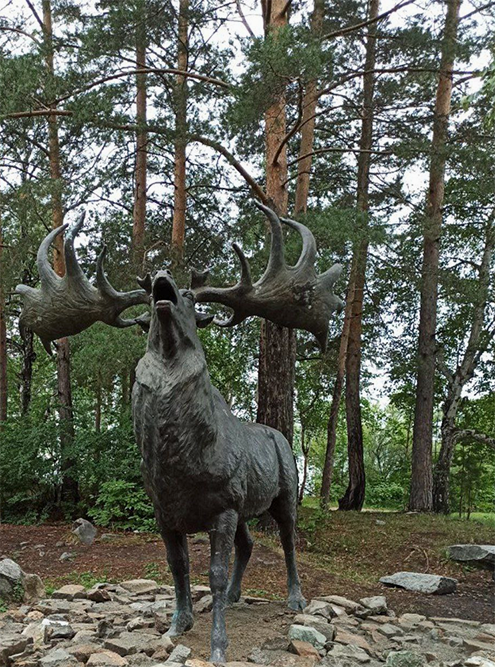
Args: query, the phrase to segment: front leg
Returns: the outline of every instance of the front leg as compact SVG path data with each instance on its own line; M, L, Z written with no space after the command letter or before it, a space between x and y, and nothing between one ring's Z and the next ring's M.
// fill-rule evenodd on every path
M213 527L210 531L210 544L211 548L210 567L210 583L213 599L211 641L211 662L225 663L225 654L228 644L225 622L225 610L227 603L227 593L229 561L234 541L238 520L238 514L233 510L228 510L217 516Z
M179 635L192 628L194 620L192 610L192 603L190 590L188 549L186 535L177 532L162 529L161 534L166 546L168 563L172 573L175 587L176 603L176 609L173 615L171 625L166 634L171 637Z

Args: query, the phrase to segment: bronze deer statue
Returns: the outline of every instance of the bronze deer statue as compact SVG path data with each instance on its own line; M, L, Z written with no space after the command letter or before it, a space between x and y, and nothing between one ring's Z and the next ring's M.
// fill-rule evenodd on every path
M195 274L191 289L178 289L168 269L138 280L144 289L125 294L116 292L105 279L101 255L98 261L97 288L91 286L77 264L72 246L76 230L67 234L65 245L67 277L56 277L47 260L48 247L62 227L50 233L40 247L38 262L42 282L40 291L18 286L25 303L20 323L33 329L49 348L49 341L81 330L99 319L116 327L143 322L143 318L122 321L120 314L128 304L149 303L151 313L147 349L137 368L132 400L135 435L142 454L142 471L145 487L152 501L175 584L176 608L167 635L178 636L194 625L189 578L187 534L208 531L211 545L210 582L213 599L211 642L211 661L224 662L228 643L225 624L225 606L240 599L242 577L253 547L246 521L268 511L278 524L286 562L290 608L301 611L305 605L298 576L294 543L297 499L297 472L291 448L282 434L266 425L241 423L232 413L217 389L211 385L204 354L196 329L210 323L213 317L195 311L195 301L222 303L234 309L233 317L220 325L234 325L250 315L264 316L282 325L305 328L315 334L324 348L330 313L342 307L342 301L333 295L332 287L342 268L337 265L318 277L314 269L316 245L308 228L294 221L283 221L301 233L304 242L301 257L294 268L285 265L281 222L273 211L260 205L270 222L272 233L270 260L262 278L253 285L247 260L239 247L235 247L243 268L240 282L232 288L206 287L206 274ZM235 558L232 576L228 583L229 557L235 546Z

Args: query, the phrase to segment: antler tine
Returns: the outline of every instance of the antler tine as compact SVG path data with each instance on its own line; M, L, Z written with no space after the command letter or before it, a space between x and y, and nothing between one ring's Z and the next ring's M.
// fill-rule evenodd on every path
M318 282L326 289L331 289L339 278L342 272L343 268L343 264L336 263L332 267L322 274L318 275Z
M271 230L271 239L270 254L267 267L263 277L266 278L275 274L286 268L286 265L284 255L284 243L281 224L278 216L273 210L257 201L256 206L263 211L269 221Z
M218 327L226 328L234 326L240 323L244 320L246 316L236 311L234 311L231 316L227 319L223 320L215 317L213 321Z
M104 261L106 254L108 246L104 245L97 259L96 280L97 286L102 293L106 296L112 299L116 299L118 297L118 293L109 282L104 269Z
M86 277L79 264L74 249L74 242L75 238L81 229L83 225L86 213L82 212L74 226L69 229L66 235L64 247L65 262L66 274L69 279L77 279L78 283L79 281L88 282Z
M299 258L293 269L298 270L311 267L314 271L314 266L317 250L315 238L309 228L299 222L285 218L281 218L282 222L298 232L302 239L302 250Z
M149 296L145 289L134 290L127 292L119 292L112 286L107 277L104 268L104 260L108 247L104 245L97 259L96 284L101 293L106 297L117 303L120 311L124 310L130 306L149 303ZM129 326L136 323L134 319L130 320L119 319L125 324L123 326ZM117 324L118 328L123 328L122 324Z
M239 286L246 287L252 287L252 281L250 267L248 261L239 245L237 243L233 243L233 248L239 259L241 266L241 275L239 281Z
M53 269L48 258L48 252L51 245L55 238L64 232L67 228L69 224L64 224L51 231L40 244L37 255L37 264L42 286L50 286L59 282L60 278Z

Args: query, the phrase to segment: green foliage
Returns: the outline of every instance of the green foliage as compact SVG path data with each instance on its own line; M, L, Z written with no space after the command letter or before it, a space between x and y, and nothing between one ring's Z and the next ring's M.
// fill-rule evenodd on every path
M105 482L101 488L95 506L89 510L89 514L99 526L103 526L122 529L133 529L156 533L157 528L151 503L142 485L118 479L117 480Z

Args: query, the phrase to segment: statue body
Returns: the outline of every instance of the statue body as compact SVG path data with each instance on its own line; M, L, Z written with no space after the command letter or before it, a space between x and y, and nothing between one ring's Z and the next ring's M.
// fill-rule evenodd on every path
M253 315L267 318L281 326L306 329L315 336L323 350L326 346L329 315L345 305L332 291L343 267L335 265L322 274L315 272L316 242L310 230L299 222L279 218L274 211L260 204L271 226L271 245L267 268L259 280L253 283L248 261L239 247L234 245L241 267L241 277L235 286L222 288L207 286L207 273L194 273L190 290L179 290L168 270L137 280L143 289L119 293L108 281L103 267L105 248L97 259L96 284L92 286L77 261L73 243L85 216L66 235L64 246L66 276L58 277L49 262L48 253L51 243L68 228L65 224L52 231L40 245L37 257L41 288L37 289L20 284L17 288L24 302L19 324L36 332L50 354L52 341L81 331L98 321L120 328L138 324L149 331L147 352L138 365L133 394L133 415L136 438L142 454L143 480L153 504L175 584L177 606L168 635L179 635L193 626L186 534L209 531L211 546L210 583L213 599L213 617L211 639L212 661L224 662L227 645L224 610L228 601L235 602L240 598L242 577L253 548L246 521L269 510L278 524L286 561L290 608L300 611L304 608L295 559L295 532L297 497L297 471L289 444L279 432L263 425L242 423L232 415L221 394L211 385L203 351L195 328L211 323L213 317L196 312L194 302L221 303L234 311L227 321L214 321L221 326L232 326ZM298 232L303 240L300 258L293 267L285 264L282 222ZM149 304L152 313L125 320L120 313L136 304ZM228 584L229 557L235 545L234 571Z
M292 452L286 439L276 430L257 424L244 424L233 415L220 393L211 384L202 347L197 334L193 294L187 290L178 290L169 272L162 271L155 275L151 288L151 320L147 352L138 364L132 402L136 437L142 454L142 468L145 485L154 505L158 525L167 548L168 559L176 587L177 606L169 633L172 637L189 629L193 622L186 534L202 531L210 532L211 548L210 584L213 597L212 660L224 662L227 643L224 614L226 604L240 599L242 576L251 554L252 544L246 521L268 510L279 524L288 570L289 606L299 611L306 605L300 589L296 566L294 541L297 501L297 472ZM230 553L235 543L236 556L232 578L228 586L228 568Z

